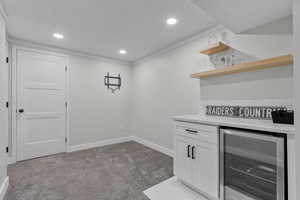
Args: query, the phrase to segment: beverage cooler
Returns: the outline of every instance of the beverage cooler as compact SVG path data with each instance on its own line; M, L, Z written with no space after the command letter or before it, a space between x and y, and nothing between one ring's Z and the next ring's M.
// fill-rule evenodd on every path
M287 200L287 193L286 156L286 136L282 134L276 134L235 129L226 128L222 128L220 132L220 192L221 200Z

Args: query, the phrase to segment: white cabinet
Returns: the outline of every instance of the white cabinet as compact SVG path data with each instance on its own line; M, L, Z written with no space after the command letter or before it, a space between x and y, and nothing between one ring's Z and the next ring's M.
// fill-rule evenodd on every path
M174 174L182 181L208 197L212 199L218 199L219 195L219 138L218 127L205 125L188 123L182 122L176 122L175 135L175 147L174 170Z
M188 155L189 150L191 147L191 145L189 141L182 137L176 137L175 143L176 147L175 156L175 163L176 163L174 167L175 174L182 180L187 182L191 179L192 173L191 174L192 169L190 155Z
M218 148L217 148L213 145L197 141L195 144L195 161L194 159L195 164L193 164L194 168L193 175L193 185L200 190L213 197L218 198L219 194L219 175Z

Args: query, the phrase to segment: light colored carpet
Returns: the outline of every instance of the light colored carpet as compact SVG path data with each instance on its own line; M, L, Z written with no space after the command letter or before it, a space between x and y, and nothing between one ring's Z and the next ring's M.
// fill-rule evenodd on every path
M180 182L177 178L178 177L173 177L148 189L144 191L147 197L151 200L207 200L206 198L202 196L198 193L192 190Z
M143 193L144 190L173 176L172 158L156 151L134 142L127 142L121 144L111 145L78 152L60 154L52 156L25 161L9 166L8 171L10 178L10 185L5 200L144 200L148 199Z

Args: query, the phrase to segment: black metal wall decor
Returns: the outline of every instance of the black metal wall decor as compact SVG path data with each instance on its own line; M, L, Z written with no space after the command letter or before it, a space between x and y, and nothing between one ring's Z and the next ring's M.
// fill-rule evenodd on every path
M118 76L110 76L109 71L106 76L104 78L104 83L106 87L107 85L107 89L110 89L113 93L117 90L120 90L121 86L121 77L119 73Z
M219 116L228 117L239 118L256 119L271 120L272 118L272 111L281 110L286 110L288 109L284 106L241 106L221 105L207 105L206 108L206 115Z

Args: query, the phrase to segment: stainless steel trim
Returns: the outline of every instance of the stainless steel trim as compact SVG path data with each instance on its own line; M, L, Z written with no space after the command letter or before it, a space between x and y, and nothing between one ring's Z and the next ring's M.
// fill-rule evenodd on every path
M230 135L234 135L239 136L250 138L261 140L268 141L276 142L277 144L277 141L281 139L282 138L275 137L270 135L270 136L257 133L249 131L243 131L228 129L220 129L222 130L224 134Z
M277 200L284 200L285 198L285 166L284 155L285 157L284 148L284 141L283 139L276 141L277 145Z
M224 137L225 131L224 129L220 129L220 142L219 147L220 155L219 157L220 161L219 159L220 164L219 171L219 180L220 184L219 188L220 194L220 200L224 200L225 197L224 182L224 152L225 154L224 149Z

